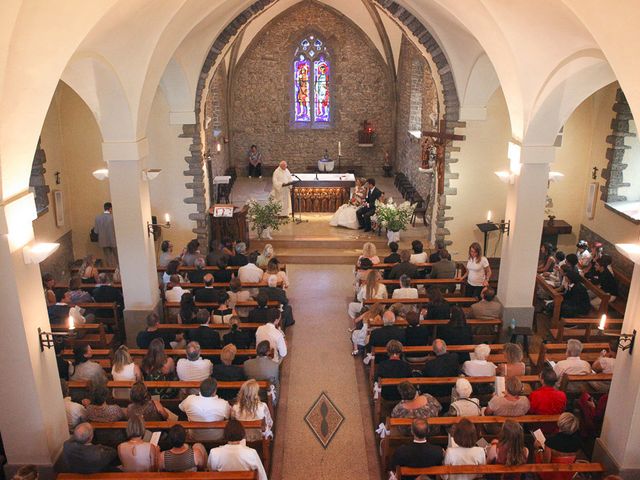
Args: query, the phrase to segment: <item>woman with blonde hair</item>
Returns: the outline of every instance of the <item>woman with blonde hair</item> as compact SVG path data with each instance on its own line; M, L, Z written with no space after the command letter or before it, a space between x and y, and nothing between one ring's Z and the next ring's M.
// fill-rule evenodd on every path
M145 429L144 419L138 414L134 414L128 419L126 431L128 441L120 443L117 448L119 458L124 472L153 472L158 470L157 459L160 451L157 445L144 441Z
M85 256L81 265L79 269L79 273L83 284L89 284L98 283L98 270L95 266L95 258L93 254L90 254Z
M263 249L263 252L258 257L255 265L264 270L267 266L269 262L274 256L274 247L270 244L266 244Z
M268 282L269 277L273 275L277 277L278 284L282 284L282 288L286 289L290 286L287 273L280 269L280 261L276 258L271 258L266 266L266 270L263 276L261 281L265 283Z
M465 288L465 296L480 298L483 288L489 285L489 281L492 274L488 259L482 255L482 249L479 243L475 242L469 246L469 257L466 266L466 272L461 279L466 279Z
M376 264L380 263L380 259L377 255L377 251L375 245L371 242L366 242L363 246L362 253L358 259L357 263L360 263L361 259L366 258L371 259L372 264Z
M121 345L114 353L111 373L114 381L141 381L143 377L140 367L134 363L130 355L128 347L125 345ZM130 388L114 388L112 392L113 398L118 399L129 399L130 392Z
M506 360L506 363L498 365L497 375L508 377L525 375L526 366L523 361L523 351L519 344L511 343L507 343L504 347L504 352Z
M385 284L382 283L382 273L378 270L370 270L367 275L365 284L360 287L356 297L357 301L349 303L348 312L350 318L355 319L362 309L364 300L371 299L384 299L388 298L388 293Z
M354 320L354 329L351 329L351 338L353 346L352 355L354 356L358 355L359 351L364 349L370 332L370 325L373 323L380 323L382 315L384 311L384 305L380 303L372 304L369 309L356 318Z
M256 380L251 379L244 382L238 394L236 402L232 408L231 416L240 421L264 420L265 432L270 432L273 425L273 421L268 406L260 400L259 391L259 386ZM258 430L249 429L247 432L247 441L254 441L262 438L262 433Z

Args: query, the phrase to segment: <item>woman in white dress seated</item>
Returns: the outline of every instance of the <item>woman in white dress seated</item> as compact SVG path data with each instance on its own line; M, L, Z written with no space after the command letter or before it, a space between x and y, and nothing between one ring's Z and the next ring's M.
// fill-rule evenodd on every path
M366 179L361 178L357 178L353 194L348 204L341 205L330 220L330 226L340 226L352 229L359 229L359 223L356 214L357 209L360 207L366 196Z

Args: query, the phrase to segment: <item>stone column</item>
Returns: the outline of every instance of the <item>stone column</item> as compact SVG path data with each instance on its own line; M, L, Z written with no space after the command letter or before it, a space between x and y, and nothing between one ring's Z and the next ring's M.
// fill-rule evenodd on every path
M148 181L142 178L142 173L148 154L148 144L146 138L137 142L119 143L103 143L103 156L109 167L109 179L120 268L125 306L125 329L128 345L134 346L137 332L145 328L145 318L147 314L159 308L159 298L158 277L156 269L156 258L153 237L148 235L147 222L151 223L151 211Z
M624 479L640 479L640 386L637 380L640 376L640 338L636 338L632 356L628 351L619 350L616 358L614 375L610 390L601 436L597 438L594 453L594 461L602 462L609 471L618 470ZM627 302L622 330L623 333L632 333L634 329L640 332L640 259L636 258Z
M498 296L505 308L503 318L505 326L509 325L512 319L516 320L516 326L531 326L534 318L534 310L532 303L539 250L543 225L545 200L548 187L549 164L555 157L554 147L523 146L521 152L521 173L515 177L515 183L509 186L504 221L510 221L510 234L503 237L498 288Z
M69 437L54 350L46 349L41 353L37 329L51 331L41 285L40 269L37 264L24 264L23 247L34 239L32 222L37 217L33 194L26 192L0 203L0 263L2 270L0 277L0 301L2 305L2 334L0 338L0 394L2 398L0 413L0 429L8 462L4 470L10 478L18 466L31 463L40 466L41 478L54 478L52 468L61 452L63 442Z

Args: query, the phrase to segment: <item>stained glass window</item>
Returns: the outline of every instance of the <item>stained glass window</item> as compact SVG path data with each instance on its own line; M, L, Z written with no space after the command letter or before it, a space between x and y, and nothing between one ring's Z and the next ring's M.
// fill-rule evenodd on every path
M293 64L294 82L294 122L314 122L325 123L330 121L330 64L327 51L323 41L311 35L301 41L295 55Z

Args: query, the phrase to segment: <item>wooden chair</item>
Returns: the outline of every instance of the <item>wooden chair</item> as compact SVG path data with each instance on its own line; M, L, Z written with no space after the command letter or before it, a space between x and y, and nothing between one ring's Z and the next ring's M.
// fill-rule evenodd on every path
M430 200L430 196L427 196L426 201L420 197L419 199L413 199L416 204L411 218L411 222L412 226L415 226L416 219L419 217L421 218L425 227L429 227L429 223L426 217L428 207Z

